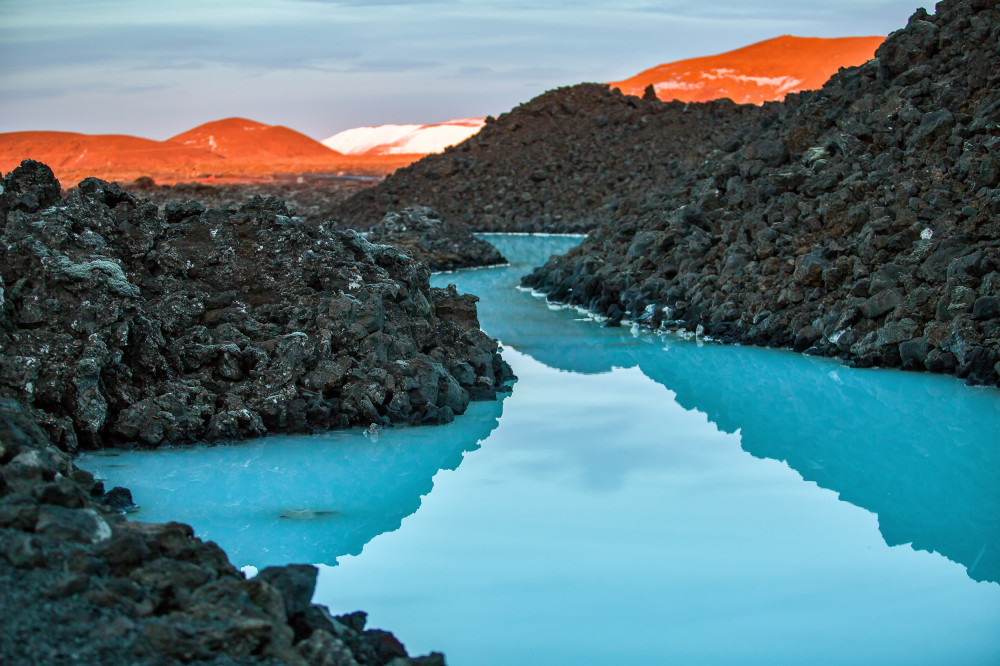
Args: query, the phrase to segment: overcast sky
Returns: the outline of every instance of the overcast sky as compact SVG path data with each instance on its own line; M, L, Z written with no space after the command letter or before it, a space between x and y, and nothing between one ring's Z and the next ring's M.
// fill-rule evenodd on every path
M919 0L723 0L719 2L632 0L613 4L588 0L533 2L363 0L159 0L0 0L0 132L37 129L132 134L162 140L209 120L233 116L286 125L319 139L349 127L404 122L429 123L459 117L497 115L551 88L586 81L617 81L660 63L723 52L778 35L825 36L883 35L903 26Z

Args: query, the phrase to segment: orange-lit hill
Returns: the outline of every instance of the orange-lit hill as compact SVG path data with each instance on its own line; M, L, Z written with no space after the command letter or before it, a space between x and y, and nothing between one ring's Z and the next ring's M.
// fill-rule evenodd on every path
M241 118L229 118L206 123L169 139L169 142L212 152L234 162L247 163L264 163L294 161L311 161L328 162L342 156L342 154L303 134L283 126L269 125Z
M104 173L110 170L126 170L133 169L158 171L177 169L180 165L215 164L223 161L222 157L211 152L177 144L124 135L92 135L53 131L25 131L0 134L0 172L6 173L16 167L24 159L30 158L47 163L58 174L71 172Z
M292 129L236 118L204 124L164 142L124 135L90 135L67 132L39 131L0 133L0 173L7 173L28 157L48 164L65 187L74 185L83 178L93 176L108 180L129 181L147 175L162 183L174 183L183 181L252 180L269 179L278 174L341 173L385 175L418 159L419 155L346 156Z
M701 57L660 65L627 79L609 84L627 94L642 95L647 86L652 84L660 100L705 101L727 97L738 103L760 104L766 101L781 100L789 93L820 88L839 68L859 65L871 59L885 37L806 38L786 35L713 56Z

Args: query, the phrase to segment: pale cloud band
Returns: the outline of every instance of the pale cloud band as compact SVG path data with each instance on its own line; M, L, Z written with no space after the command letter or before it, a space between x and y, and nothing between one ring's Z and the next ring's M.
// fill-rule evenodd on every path
M0 130L49 129L90 132L124 132L161 139L209 120L232 115L285 124L318 138L352 126L398 122L430 123L457 117L497 114L552 87L584 81L618 80L659 63L725 51L781 34L832 36L884 34L903 25L914 8L912 0L807 0L772 2L557 2L406 1L242 0L238 2L146 2L127 0L79 3L60 0L0 0Z

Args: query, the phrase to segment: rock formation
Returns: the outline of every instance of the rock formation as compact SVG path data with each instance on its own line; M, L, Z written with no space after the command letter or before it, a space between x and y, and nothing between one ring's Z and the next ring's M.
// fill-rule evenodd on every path
M860 366L896 366L957 374L973 383L1000 383L1000 169L996 154L1000 141L997 111L1000 107L1000 15L994 1L939 2L935 16L919 10L905 28L892 34L867 65L839 72L822 90L790 97L784 104L766 106L759 121L745 126L727 147L684 175L663 184L645 200L620 209L571 254L552 260L525 280L525 284L548 291L550 298L586 305L618 319L627 315L653 326L681 327L723 340L784 347L843 358Z
M432 204L445 216L481 230L522 231L593 230L588 239L564 258L555 258L524 281L553 298L601 311L615 322L626 316L653 327L684 328L722 340L799 349L842 358L861 366L896 366L956 374L976 384L1000 382L1000 228L1000 169L998 165L1000 90L1000 19L995 0L957 0L939 3L934 16L918 10L905 28L891 35L867 64L837 73L822 90L790 95L785 102L753 107L721 102L682 104L619 96L593 84L552 91L487 124L479 135L439 156L430 156L344 202L340 221L401 205Z
M761 107L734 104L725 100L705 104L663 103L624 95L599 84L584 84L544 94L495 119L490 119L480 132L463 143L395 172L376 187L360 192L342 204L334 215L340 227L352 228L361 220L379 219L388 212L412 205L430 205L448 220L466 225L474 231L523 232L578 232L590 230L624 206L655 196L658 186L698 167L710 152L725 145L736 129L761 116Z
M377 181L373 178L357 177L330 177L299 175L299 176L252 183L234 183L210 184L199 182L185 182L172 185L158 184L151 178L140 178L134 181L118 184L138 198L148 199L161 208L170 203L183 203L194 199L206 208L238 207L254 196L275 197L285 202L294 213L296 218L302 218L308 223L319 224L331 219L337 204L358 191L370 187ZM378 221L375 217L356 228L361 230Z
M307 666L444 666L441 654L410 659L401 643L387 631L365 630L365 613L358 612L333 618L325 607L310 604L318 570L309 564L267 568L247 581L216 544L195 538L189 525L128 523L111 506L127 493L119 488L108 492L88 473L75 467L68 454L55 446L16 400L0 397L0 617L0 664L171 665L185 663L239 664L285 664Z
M144 446L256 436L268 432L299 432L354 425L446 422L464 411L470 399L492 399L512 376L495 343L479 330L474 297L428 286L429 269L389 246L373 245L353 231L340 232L294 220L282 201L256 197L239 208L205 209L195 202L167 204L161 217L154 204L139 200L113 184L89 178L63 201L52 173L42 164L28 161L3 178L0 217L0 392L25 404L64 451L115 444Z
M489 243L473 236L468 227L443 220L437 212L427 207L413 206L387 213L382 220L371 228L367 239L377 243L392 245L406 252L416 260L426 264L434 271L444 271L470 267L480 267L507 263L505 258Z

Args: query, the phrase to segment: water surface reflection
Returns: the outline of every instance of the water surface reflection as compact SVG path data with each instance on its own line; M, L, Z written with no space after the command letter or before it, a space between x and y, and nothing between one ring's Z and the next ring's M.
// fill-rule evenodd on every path
M366 608L374 625L391 627L414 654L441 649L454 666L644 663L718 664L997 663L1000 652L1000 586L997 581L999 392L966 388L954 379L885 371L854 371L834 362L775 351L713 345L601 327L575 310L553 308L514 285L530 267L577 241L564 238L493 238L514 266L434 277L479 295L482 327L507 345L505 356L521 379L504 403L477 403L448 427L387 430L373 443L356 430L309 438L270 438L233 447L159 452L89 459L116 483L132 486L146 519L191 521L200 535L219 541L238 565L301 561L323 564L316 599L338 612Z
M403 519L416 511L433 486L433 477L441 470L457 469L465 453L475 450L496 426L502 413L503 401L473 403L464 417L447 426L384 429L375 437L356 429L309 436L274 436L231 445L190 447L142 452L109 452L86 455L79 464L118 484L128 486L141 509L129 517L148 522L179 520L192 524L200 537L217 541L237 566L252 565L257 567L294 562L334 564L339 556L359 554L366 543L379 534L398 529Z
M631 335L628 330L600 328L573 309L557 310L525 304L531 297L483 274L462 273L459 287L490 301L489 313L519 312L519 317L483 314L483 329L551 368L583 374L609 372L614 368L635 368L672 392L680 406L705 413L723 432L740 433L742 447L752 455L786 462L807 480L837 492L842 499L878 514L880 530L888 545L912 544L914 548L940 553L965 566L973 580L1000 581L1000 392L993 389L964 387L954 378L881 370L852 370L828 359L810 358L788 352L724 345L703 345L671 336ZM521 251L523 237L485 235L507 256L523 259L513 270L522 274L549 254L564 251L574 244L573 238L540 238L529 253ZM605 461L608 473L627 465L645 466L649 460L615 453L616 462ZM588 465L602 457L598 451L581 452ZM614 483L613 476L600 483Z

